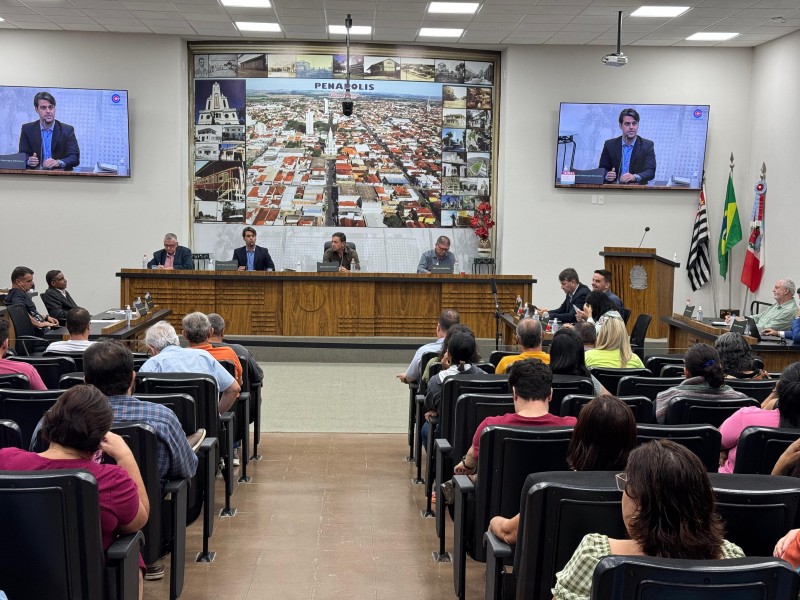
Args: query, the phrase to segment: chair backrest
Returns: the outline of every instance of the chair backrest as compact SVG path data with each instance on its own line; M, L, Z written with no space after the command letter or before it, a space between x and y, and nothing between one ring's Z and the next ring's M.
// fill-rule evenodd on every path
M777 382L773 380L750 380L726 379L725 383L735 390L746 394L750 397L762 402L767 398L774 388Z
M443 384L439 414L439 424L437 437L446 439L452 444L453 442L456 400L464 393L497 393L502 394L508 392L508 375L490 375L481 373L472 375L457 375L447 378Z
M44 414L56 401L63 391L58 389L38 391L32 390L19 390L5 389L0 391L0 418L11 419L19 425L22 435L23 448L28 448L36 426Z
M800 430L795 430L756 426L751 426L744 429L740 435L736 448L736 459L734 467L734 473L741 474L759 474L770 475L779 457L788 447L792 443L800 437Z
M661 377L683 377L685 368L683 364L667 364L662 367L660 372L655 374Z
M495 374L495 366L489 362L479 362L474 364L475 367L488 374Z
M104 598L104 554L101 539L100 513L97 483L94 477L87 472L76 470L58 470L60 471L0 472L0 529L3 533L4 543L0 544L0 579L3 591L11 598ZM32 543L35 539L43 543Z
M454 410L454 416L453 439L451 456L458 459L465 454L471 445L475 432L482 421L488 417L501 415L514 412L513 396L509 393L489 393L469 392L461 394L457 399Z
M32 338L37 338L37 332L30 320L30 317L25 307L21 305L11 305L6 307L8 315L14 328L16 342L14 348L18 355L23 356L27 356L33 354L35 347L35 340L24 340L25 337Z
M655 439L668 439L687 448L696 454L709 472L717 472L719 465L719 455L721 443L721 433L714 426L702 424L689 425L637 424L637 446Z
M45 351L43 354L44 357L66 357L70 358L74 361L75 367L76 372L83 372L83 352L65 352L49 351Z
M499 364L502 359L507 356L515 356L521 353L518 351L507 351L495 350L490 353L489 362L493 364L496 368Z
M438 356L439 352L424 352L420 358L418 371L420 374L420 378L418 382L418 394L425 394L427 389L427 383L421 378L430 360ZM429 368L429 377L435 374ZM436 373L438 373L441 366L440 363Z
M652 599L721 600L763 600L796 597L800 586L800 576L786 562L771 558L742 558L723 560L685 560L632 556L609 556L602 559L595 569L593 577L591 599L596 600L612 598L616 600Z
M59 384L60 377L67 373L75 372L78 370L74 361L71 357L63 356L31 357L33 356L16 356L9 359L30 364L36 369L45 385L49 389L57 389Z
M195 400L196 406L197 428L204 428L210 437L219 437L219 412L218 393L216 380L209 375L201 373L146 373L138 372L136 376L136 397L139 392L150 394L187 394Z
M346 245L349 249L356 250L356 246L354 242L348 241L347 240ZM324 250L328 250L331 246L332 244L330 240L329 240L324 243Z
M800 503L800 480L794 477L761 475L710 473L709 477L716 496L717 510L725 523L725 538L740 546L748 556L771 556L776 542L788 531L797 526Z
M148 353L137 352L133 352L134 371L138 372L141 367L150 357Z
M621 313L622 318L624 323L627 325L628 322L632 313L631 309L625 308L623 306Z
M628 538L622 517L621 502L622 493L617 489L614 472L566 472L536 473L528 475L522 492L517 543L514 555L514 573L516 577L516 598L550 598L556 575L571 557L584 535L591 533L601 533L613 538Z
M632 347L643 348L646 338L646 334L652 319L651 315L643 314L639 314L632 329L630 339L630 343Z
M177 416L183 430L187 437L195 433L198 429L197 420L197 409L195 400L191 395L184 393L166 393L162 394L152 393L144 393L136 392L135 395L137 399L163 405L171 409Z
M600 367L592 367L589 372L612 394L617 394L617 389L619 380L626 376L633 376L652 377L653 373L647 369L608 368Z
M647 397L654 401L658 393L678 385L684 380L683 377L668 378L652 377L626 376L619 380L617 391L617 395L622 396L630 396L639 395Z
M654 407L654 403L649 398L642 396L633 396L629 397L619 397L624 402L632 409L637 423L647 424L655 422ZM561 416L573 416L577 418L579 413L583 406L593 399L594 395L584 395L572 394L565 397L561 405Z
M560 415L560 409L561 403L566 396L570 394L577 394L588 395L594 393L594 385L590 378L568 375L554 374L552 385L552 397L549 408L550 413L556 415Z
M7 447L23 448L22 443L22 436L20 428L13 420L7 419L0 419L0 448L9 448Z
M694 398L690 396L679 396L668 406L665 418L665 424L675 425L680 424L696 424L703 423L712 425L719 428L726 419L741 408L748 406L758 407L760 403L751 398L731 399L714 399Z
M680 365L682 368L684 364L684 354L676 355L663 355L651 356L647 358L645 365L653 374L660 375L663 367L667 365Z
M11 373L9 374L4 374L0 375L0 389L6 388L11 389L30 389L30 383L28 379L25 375L16 373Z
M73 373L68 373L61 376L59 380L59 389L65 390L77 385L85 383L85 377L83 372L77 372Z

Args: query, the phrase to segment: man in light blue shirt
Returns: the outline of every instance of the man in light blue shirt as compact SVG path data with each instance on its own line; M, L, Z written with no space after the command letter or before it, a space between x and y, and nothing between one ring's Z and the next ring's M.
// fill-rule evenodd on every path
M439 315L436 332L437 339L433 342L421 346L416 352L405 373L401 373L396 376L402 383L411 383L419 380L422 374L424 367L419 364L422 357L426 352L440 352L444 338L451 326L460 323L460 316L458 312L452 309L445 309Z
M165 321L160 321L149 328L145 335L145 343L151 356L140 368L140 372L172 372L203 373L213 376L221 393L219 401L219 412L223 413L228 411L237 399L241 388L232 375L210 354L204 350L181 347L178 336L173 326Z

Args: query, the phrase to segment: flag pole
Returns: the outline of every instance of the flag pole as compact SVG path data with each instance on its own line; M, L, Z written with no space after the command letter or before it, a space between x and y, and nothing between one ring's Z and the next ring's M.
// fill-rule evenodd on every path
M745 284L745 293L743 305L742 310L742 315L746 314L747 303L748 295L750 292L749 287ZM765 162L762 162L760 177L760 182L762 183L766 181L766 167ZM754 203L759 202L759 198L757 194ZM763 215L762 213L762 233L763 231ZM751 220L751 228L753 227L753 223ZM755 211L755 207L753 210Z
M730 275L732 269L731 260L731 254L730 250L727 251L728 259L728 266L726 279L728 284L728 303L727 305L730 309L732 306L732 283ZM730 176L732 181L732 177L735 165L734 162L734 156L731 151L730 160Z
M715 279L713 276L713 268L710 268L711 275L712 295L712 315L718 315L716 300L716 291ZM709 213L709 207L708 198L705 199L706 211L706 219L707 223L712 223L711 215ZM705 196L706 173L704 169L702 177L701 189ZM709 266L711 267L713 263L710 259Z

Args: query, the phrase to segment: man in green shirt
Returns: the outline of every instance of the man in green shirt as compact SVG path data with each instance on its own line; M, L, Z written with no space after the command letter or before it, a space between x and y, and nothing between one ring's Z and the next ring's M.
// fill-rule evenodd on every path
M752 316L753 319L761 331L768 329L782 331L791 329L792 321L798 308L797 304L793 297L796 289L795 283L789 278L778 280L773 289L773 296L776 302L763 312Z

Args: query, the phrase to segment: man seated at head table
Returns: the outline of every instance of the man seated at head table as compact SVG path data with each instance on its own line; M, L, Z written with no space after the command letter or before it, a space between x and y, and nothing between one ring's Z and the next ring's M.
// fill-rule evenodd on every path
M59 270L51 270L46 273L45 278L48 288L42 295L41 298L50 316L58 320L62 326L66 324L67 314L68 311L78 306L67 290L67 281L63 273Z
M355 262L355 270L361 270L358 254L355 249L347 246L346 241L346 235L342 232L337 232L332 235L331 247L324 251L322 263L328 263L335 262L339 264L339 271L349 271L353 262Z
M90 330L91 316L87 310L81 307L77 307L72 309L67 313L66 326L69 333L69 340L56 341L51 343L47 348L46 352L83 352L94 342L89 340Z
M533 358L541 361L546 364L550 364L550 355L542 351L542 330L540 321L530 318L520 319L516 329L516 341L523 351L520 354L507 356L503 357L498 364L495 373L500 375L506 373L511 365L519 361Z
M11 278L12 286L6 296L5 303L7 306L18 305L24 306L37 335L43 335L43 329L59 325L58 320L50 316L45 317L40 314L28 292L35 287L33 277L34 271L27 267L23 266L18 266L12 271Z
M775 303L762 312L752 315L753 320L760 331L765 333L769 330L780 331L790 330L792 321L798 307L793 297L796 289L795 283L790 279L778 279L774 286L772 292ZM736 317L731 315L726 318L726 324L731 324Z
M795 344L800 344L800 308L794 314L794 315L789 326L781 328L775 327L765 329L764 333L768 335L773 335L778 336L787 340L793 340ZM787 282L792 286L794 285L792 280L784 280L785 284ZM800 289L797 292L800 297Z
M434 266L444 266L452 269L454 267L456 258L454 254L449 251L451 243L450 239L446 236L440 236L437 240L434 248L423 253L420 259L417 269L417 273L431 273Z
M585 303L586 298L589 293L589 287L580 282L576 270L572 268L566 268L560 272L558 277L560 282L562 291L564 291L566 295L564 302L558 308L549 310L544 308L537 309L541 317L545 317L545 315L551 319L556 319L561 323L571 323L576 322L576 306L582 309Z
M238 270L243 271L260 271L275 270L275 266L267 248L256 245L257 233L253 227L244 227L242 234L245 244L243 247L235 249L232 260L236 260L238 264Z
M33 365L24 362L8 360L5 357L9 347L9 322L4 318L0 318L0 375L21 374L28 378L29 384L31 390L46 390L47 388Z
M164 238L164 250L159 250L154 252L153 257L147 264L147 268L168 269L175 269L194 270L194 264L191 250L178 244L177 234L172 233L167 233Z

